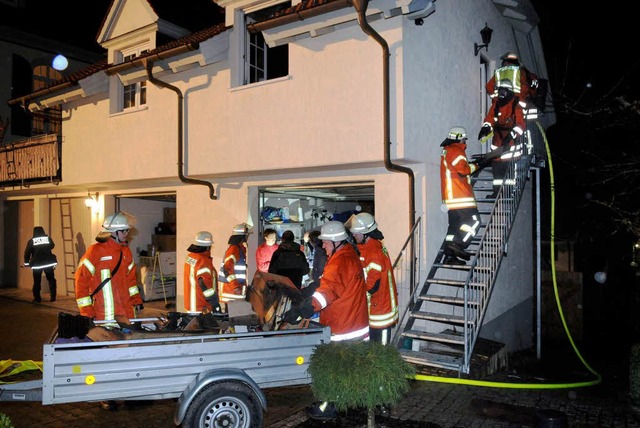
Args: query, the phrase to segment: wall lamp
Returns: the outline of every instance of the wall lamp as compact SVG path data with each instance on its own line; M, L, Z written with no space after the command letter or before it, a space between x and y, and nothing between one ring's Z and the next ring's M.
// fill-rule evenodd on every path
M479 45L476 43L474 43L475 56L477 56L480 50L484 47L487 52L488 50L488 46L491 40L493 30L485 23L485 26L480 32L481 37L483 44Z
M84 201L85 206L90 209L95 210L98 208L98 199L99 193L97 192L94 194L88 193L88 196Z

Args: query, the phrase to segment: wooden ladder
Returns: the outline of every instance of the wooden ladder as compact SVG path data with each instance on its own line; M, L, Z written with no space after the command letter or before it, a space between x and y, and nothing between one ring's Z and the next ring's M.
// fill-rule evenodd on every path
M77 264L76 259L76 254L74 250L74 242L71 209L71 202L69 198L60 199L60 211L62 227L61 226L61 231L63 243L63 262L65 277L65 291L66 295L75 295L74 275Z

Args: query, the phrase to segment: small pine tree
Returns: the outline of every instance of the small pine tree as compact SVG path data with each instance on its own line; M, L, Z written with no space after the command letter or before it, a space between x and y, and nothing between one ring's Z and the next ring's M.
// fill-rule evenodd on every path
M375 427L375 415L374 411L376 406L394 406L410 388L409 378L415 374L415 368L404 361L395 347L382 345L376 342L332 342L328 344L319 345L311 356L308 371L312 379L312 391L317 399L333 403L340 412L349 409L366 408L368 412L368 427Z
M0 428L14 428L14 427L10 419L6 414L0 413Z

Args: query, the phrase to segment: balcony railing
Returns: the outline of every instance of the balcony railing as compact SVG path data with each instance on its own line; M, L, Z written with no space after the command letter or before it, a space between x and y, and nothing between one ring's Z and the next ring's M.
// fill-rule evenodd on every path
M11 142L0 147L0 188L20 186L27 187L31 184L47 182L61 182L61 138L56 134L45 134Z

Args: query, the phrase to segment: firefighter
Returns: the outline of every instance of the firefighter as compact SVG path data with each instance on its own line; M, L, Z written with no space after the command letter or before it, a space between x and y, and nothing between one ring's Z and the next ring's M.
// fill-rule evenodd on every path
M24 254L24 265L32 269L33 283L32 291L33 297L33 303L41 303L41 281L43 271L49 284L50 296L50 302L56 302L57 286L54 270L57 265L57 257L51 252L55 245L54 241L45 233L43 226L36 226L33 230L33 236L27 243Z
M292 324L299 323L302 318L310 318L315 312L320 311L319 323L331 327L331 341L360 340L367 340L369 336L369 327L366 290L362 265L355 247L348 242L350 238L343 223L336 221L330 221L322 225L319 238L322 242L322 246L327 254L327 261L318 287L310 298L305 299L300 305L292 307L283 317L283 321ZM327 402L315 404L306 409L308 417L315 419L335 419L337 414L334 404Z
M397 324L399 318L398 297L397 288L392 266L387 249L382 242L384 236L379 229L374 217L370 213L363 212L350 216L346 224L354 238L357 244L364 273L366 286L369 316L370 339L385 345L389 343L392 327Z
M89 247L81 259L75 273L75 297L81 315L97 320L120 320L128 324L130 319L135 318L136 314L144 308L137 281L136 268L127 238L131 228L128 215L119 212L106 217L102 226L102 230L95 238L97 242Z
M128 215L119 212L106 217L103 223L101 232L94 238L97 242L89 247L81 259L75 273L75 297L81 315L97 320L115 320L116 322L101 324L106 327L119 327L118 321L127 324L144 308L137 281L136 267L128 243L128 236L131 228ZM100 401L100 407L105 410L116 411L118 406L115 400Z
M187 249L188 253L185 261L184 270L184 302L186 312L220 312L220 308L218 296L218 275L213 265L211 254L211 247L213 243L213 238L211 233L207 231L201 231L196 234L192 243Z
M509 166L509 162L513 159L517 159L522 156L523 144L521 139L526 129L526 124L523 110L514 94L512 82L508 79L504 79L499 82L497 99L493 103L486 116L478 136L479 140L484 141L492 136L491 151L503 150L501 156L495 159L492 165L493 178L493 192L489 197L496 197L501 186ZM514 169L514 174L507 184L514 185L517 171Z
M466 154L466 145L467 137L466 130L462 127L452 127L447 137L441 144L442 149L440 166L441 184L441 194L444 208L448 215L448 228L445 238L444 253L445 257L442 263L454 265L464 265L471 255L465 251L470 244L472 239L476 234L480 225L480 217L471 183L471 175L489 165L490 159L482 157L475 163L469 163Z
M510 80L513 84L513 91L526 115L528 99L533 98L537 95L539 84L538 77L520 64L519 56L514 52L506 52L501 58L502 62L502 66L494 71L492 78L488 81L485 87L487 94L493 99L497 98L499 86L495 83L505 79Z
M247 241L249 229L246 223L241 223L234 226L228 241L228 247L225 253L221 268L218 275L219 283L219 301L224 304L223 309L226 309L226 303L235 300L245 299L246 295L247 252Z

